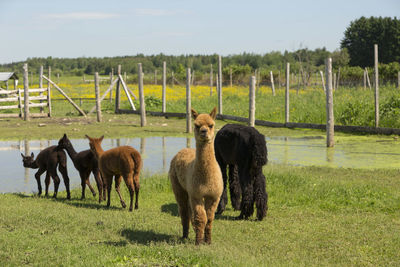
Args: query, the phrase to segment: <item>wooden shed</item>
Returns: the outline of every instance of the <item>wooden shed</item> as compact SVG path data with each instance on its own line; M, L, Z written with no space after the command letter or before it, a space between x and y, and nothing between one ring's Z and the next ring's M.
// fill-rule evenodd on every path
M16 73L14 72L0 72L0 86L1 84L1 83L5 83L5 89L9 90L8 89L8 84L9 80L14 80L14 89L16 89L18 84L18 77ZM2 88L0 87L0 89L4 89Z

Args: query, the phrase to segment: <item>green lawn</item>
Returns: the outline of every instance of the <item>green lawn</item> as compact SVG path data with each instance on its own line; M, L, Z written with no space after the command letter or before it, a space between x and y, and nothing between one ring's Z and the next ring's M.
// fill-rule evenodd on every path
M92 266L126 265L131 266L276 266L315 266L328 265L351 266L400 266L400 183L398 171L339 169L308 167L301 168L269 164L264 170L267 180L267 189L269 193L269 209L267 217L260 222L254 220L242 221L233 220L239 213L231 209L230 204L224 214L216 217L213 229L213 245L194 246L194 234L191 229L188 241L181 241L181 228L176 205L167 176L142 177L139 209L131 213L121 208L116 192L112 191L111 208L106 208L104 203L98 204L95 197L79 200L80 188L72 191L72 201L65 200L65 192L60 192L58 200L18 194L0 194L0 265L19 266L23 265ZM123 184L124 198L128 199L127 189Z

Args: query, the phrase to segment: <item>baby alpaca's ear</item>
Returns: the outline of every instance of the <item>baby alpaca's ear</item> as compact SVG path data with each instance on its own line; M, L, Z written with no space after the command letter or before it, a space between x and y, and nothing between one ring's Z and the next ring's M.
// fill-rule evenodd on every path
M194 120L197 118L199 114L192 108L191 110L192 116Z
M209 115L213 118L211 119L215 120L217 114L215 113L217 113L216 108L215 106Z

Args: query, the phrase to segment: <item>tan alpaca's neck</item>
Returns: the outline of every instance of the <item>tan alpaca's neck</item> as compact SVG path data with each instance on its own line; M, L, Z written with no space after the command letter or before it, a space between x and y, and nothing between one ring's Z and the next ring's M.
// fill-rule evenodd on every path
M95 149L95 153L98 159L99 158L104 154L104 151L101 146L102 145L96 144L94 148L95 148L94 151Z
M198 164L204 166L203 164L216 161L214 151L214 143L212 142L208 143L196 142L196 152L195 165Z

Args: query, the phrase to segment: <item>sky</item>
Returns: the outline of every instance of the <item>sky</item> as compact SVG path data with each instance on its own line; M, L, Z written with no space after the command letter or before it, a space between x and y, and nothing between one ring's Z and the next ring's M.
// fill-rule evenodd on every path
M210 0L193 1L185 0L149 0L145 1L127 0L85 0L0 0L0 64L21 61L35 57L59 57L64 58L87 57L104 57L134 55L141 53L147 55L162 53L168 55L203 54L215 54L228 55L246 53L264 54L274 51L294 51L301 48L315 49L324 47L330 51L339 49L344 32L351 22L362 16L400 17L400 0L337 0L331 1L319 0L263 0Z

